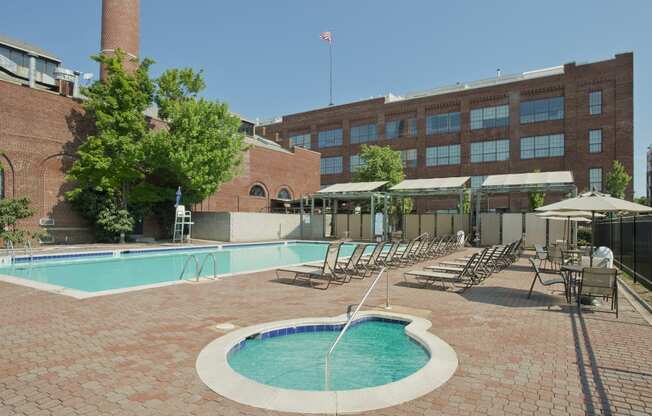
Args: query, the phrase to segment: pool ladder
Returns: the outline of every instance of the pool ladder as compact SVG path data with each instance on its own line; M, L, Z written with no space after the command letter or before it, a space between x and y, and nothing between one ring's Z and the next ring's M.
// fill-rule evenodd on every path
M181 272L179 276L179 280L183 279L188 280L184 278L190 260L194 260L195 270L196 272L195 281L198 282L202 272L207 263L208 259L212 259L213 270L213 274L212 279L217 279L217 261L214 253L208 253L201 263L194 254L188 254L185 261Z
M16 264L16 248L11 240L7 240L5 243L5 249L8 253L10 258L10 263L12 266ZM31 266L33 262L33 249L31 243L31 241L27 240L24 246L25 255L29 260L28 264Z
M385 267L382 267L375 278L372 282L352 314L349 316L345 325L327 353L325 359L325 390L329 390L330 372L329 364L331 355L342 338L366 301L368 297L373 290L385 271ZM387 290L386 295L386 304L385 308L389 310L389 272L386 273Z

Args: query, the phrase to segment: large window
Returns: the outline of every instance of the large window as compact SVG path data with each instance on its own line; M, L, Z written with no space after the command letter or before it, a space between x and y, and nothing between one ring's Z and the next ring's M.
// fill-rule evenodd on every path
M357 143L364 143L377 140L377 131L375 122L367 124L359 125L351 127L350 132L350 143L354 144Z
M506 127L509 123L509 105L501 105L499 106L488 107L471 110L470 114L471 118L471 129L478 129L500 127Z
M404 169L405 168L416 168L417 164L417 150L415 149L407 149L405 150L400 150L400 154Z
M591 191L595 190L601 192L602 190L602 168L589 168L589 190Z
M394 120L386 122L385 127L385 139L393 139L405 136L416 136L417 132L416 125L416 118L409 118L411 119L398 120Z
M471 163L489 162L509 160L509 140L507 139L478 142L471 143Z
M555 97L552 98L528 101L525 101L520 104L520 121L522 124L529 123L552 120L560 120L564 118L564 97Z
M529 159L553 157L559 157L564 155L564 134L554 134L552 135L546 135L521 138L520 149L521 155L521 159Z
M319 148L341 146L342 142L343 132L341 128L329 130L323 131L318 132L318 144Z
M311 136L310 132L305 134L295 135L290 136L289 141L290 148L291 147L297 146L309 149L311 148Z
M602 91L594 91L589 93L589 113L592 115L597 115L602 113Z
M460 112L452 112L450 113L431 115L427 117L427 135L436 134L459 132L460 130Z
M598 153L602 152L602 129L595 129L593 130L589 130L589 153Z
M337 174L342 173L342 156L338 157L332 157L322 158L320 161L320 175Z
M440 166L460 164L460 145L451 145L447 146L428 147L426 150L426 166Z
M487 175L478 175L476 176L471 176L471 189L479 189L484 181L487 177Z
M351 155L350 158L350 172L354 173L358 171L361 167L365 165L365 163L363 159L358 155Z

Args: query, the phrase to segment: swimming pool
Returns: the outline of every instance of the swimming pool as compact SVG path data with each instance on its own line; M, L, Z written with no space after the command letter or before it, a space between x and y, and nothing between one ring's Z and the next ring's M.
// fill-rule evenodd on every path
M31 263L23 262L8 266L0 267L0 275L7 275L30 281L91 293L149 285L195 278L199 267L204 264L201 277L214 276L212 259L208 258L211 254L216 258L217 276L272 269L277 267L323 260L328 244L316 242L284 242L274 243L243 245L228 245L206 248L195 248L191 250L173 249L145 250L129 250L121 252L106 252L76 257L71 256L39 259ZM344 244L340 251L340 256L349 256L354 248L354 244ZM185 262L189 263L183 276L181 275ZM190 255L194 256L197 260L189 259Z
M281 388L303 390L325 390L325 356L341 330L344 324L336 325L311 325L285 328L268 332L243 341L231 350L228 356L229 365L237 372L260 383ZM429 359L429 355L422 345L405 334L407 322L376 317L371 317L358 320L351 326L332 355L329 366L330 374L328 390L350 390L377 386L397 381L419 370Z

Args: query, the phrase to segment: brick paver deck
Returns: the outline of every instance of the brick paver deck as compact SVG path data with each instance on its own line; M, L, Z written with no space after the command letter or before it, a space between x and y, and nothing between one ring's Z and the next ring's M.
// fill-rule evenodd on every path
M81 300L0 282L0 415L259 415L272 413L238 404L219 396L203 385L195 371L195 360L202 347L221 334L214 326L227 321L239 326L298 317L338 315L359 298L370 280L353 282L324 291L275 282L273 273L267 272L228 278L212 283L186 284ZM423 315L433 323L432 331L456 349L460 363L457 372L445 385L419 399L374 413L386 415L485 415L652 414L652 328L622 297L620 320L606 310L578 312L576 306L568 306L554 288L537 286L531 300L526 298L532 275L524 260L463 293L405 286L399 270L392 272L391 298L396 311ZM382 289L370 298L370 305L382 305Z

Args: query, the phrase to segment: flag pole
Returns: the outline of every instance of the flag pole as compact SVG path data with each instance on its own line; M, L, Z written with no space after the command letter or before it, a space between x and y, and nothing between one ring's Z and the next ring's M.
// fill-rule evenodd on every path
M329 42L329 50L330 70L330 74L329 72L330 78L330 84L329 82L330 88L330 101L329 105L332 106L333 104L333 70L332 49L332 37Z

